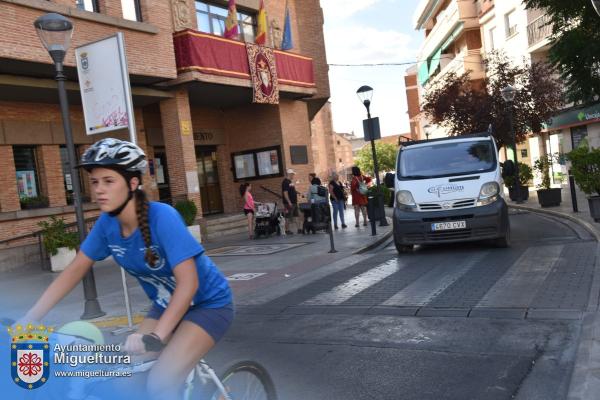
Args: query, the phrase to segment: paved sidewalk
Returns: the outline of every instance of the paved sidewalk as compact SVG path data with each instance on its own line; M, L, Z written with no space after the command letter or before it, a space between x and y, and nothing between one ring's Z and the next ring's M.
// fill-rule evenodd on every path
M598 300L598 295L600 291L600 276L596 272L591 289L590 302L584 315L576 358L567 400L597 400L600 395L600 315ZM589 212L589 208L585 194L576 189L576 196L578 212L574 212L569 185L563 185L561 206L542 208L539 204L536 191L530 191L528 201L519 205L509 200L509 206L513 208L546 214L570 220L580 225L591 233L599 243L596 250L595 271L600 271L600 223L594 221Z
M249 240L246 233L228 236L202 243L206 250L225 276L238 278L230 281L236 301L284 282L298 279L305 273L322 267L384 243L391 235L391 218L387 227L376 226L377 235L372 237L370 225L356 227L352 208L348 207L345 215L348 228L335 230L333 235L336 253L331 253L330 236L323 232L305 235L297 234ZM0 317L18 318L31 306L58 274L42 270L38 265L29 265L20 269L0 273ZM120 268L110 257L95 264L94 270L99 303L106 316L92 321L108 329L127 324ZM44 320L48 325L56 325L79 319L83 311L83 288L81 283L53 309ZM135 279L127 275L131 307L137 323L150 305L145 294ZM392 209L388 208L386 212L390 217ZM251 279L249 273L258 275Z

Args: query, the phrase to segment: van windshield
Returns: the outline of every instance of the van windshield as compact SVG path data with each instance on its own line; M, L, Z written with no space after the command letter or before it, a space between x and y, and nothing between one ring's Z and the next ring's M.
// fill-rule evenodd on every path
M488 172L494 170L497 162L494 147L489 139L480 141L433 143L427 146L408 147L401 150L397 168L397 175L399 179L425 179L437 177L454 176Z

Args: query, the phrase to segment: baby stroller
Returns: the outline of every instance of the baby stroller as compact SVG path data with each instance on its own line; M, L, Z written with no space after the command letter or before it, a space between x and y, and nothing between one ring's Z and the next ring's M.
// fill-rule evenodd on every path
M329 204L326 202L318 202L316 203L303 203L299 204L299 208L302 212L304 217L302 232L304 234L312 232L313 234L320 230L327 232L329 232L331 224L331 218Z
M276 231L279 235L279 219L280 213L277 209L276 203L261 203L255 202L255 224L254 237L257 238L261 235L269 236Z

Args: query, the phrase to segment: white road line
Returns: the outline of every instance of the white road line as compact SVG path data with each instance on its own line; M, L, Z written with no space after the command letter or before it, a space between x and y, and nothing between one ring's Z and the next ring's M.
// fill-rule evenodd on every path
M302 305L338 305L379 282L391 275L400 270L403 266L399 260L394 259L369 270L326 292L324 292L300 304Z
M539 287L543 282L551 271L558 259L565 245L553 245L551 246L541 246L528 248L521 256L499 280L494 285L480 301L476 307L495 307L499 308L518 307L527 307L533 299Z
M430 302L437 296L464 275L466 272L489 256L490 252L480 252L466 258L463 262L458 265L441 265L428 272L414 282L397 293L382 304L385 306L423 306Z

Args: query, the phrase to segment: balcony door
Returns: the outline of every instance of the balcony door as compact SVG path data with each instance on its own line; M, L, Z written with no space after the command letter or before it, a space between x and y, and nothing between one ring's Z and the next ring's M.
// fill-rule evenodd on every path
M219 213L223 213L223 206L218 174L218 163L216 150L216 146L195 146L200 191L203 215Z

